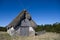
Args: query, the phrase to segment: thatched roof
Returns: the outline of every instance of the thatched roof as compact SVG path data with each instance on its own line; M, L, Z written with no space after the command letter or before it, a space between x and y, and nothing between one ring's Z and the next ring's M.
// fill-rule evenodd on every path
M20 26L21 26L21 21L25 19L28 19L30 23L31 27L36 27L37 25L36 24L32 19L29 13L25 10L24 10L11 22L8 26L7 24L7 28L15 27Z

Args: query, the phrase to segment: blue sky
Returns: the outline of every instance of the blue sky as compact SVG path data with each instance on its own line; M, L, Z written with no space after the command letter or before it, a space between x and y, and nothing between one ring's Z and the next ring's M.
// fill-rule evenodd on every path
M45 24L52 24L56 22L60 22L60 0L0 0L0 26L5 26L9 24L23 9L25 9L29 12L32 17L32 18L38 25Z

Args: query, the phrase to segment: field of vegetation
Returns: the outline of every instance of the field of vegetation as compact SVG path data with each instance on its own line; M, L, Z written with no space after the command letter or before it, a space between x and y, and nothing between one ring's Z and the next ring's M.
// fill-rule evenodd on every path
M56 22L57 23L51 24L39 25L35 28L35 31L38 31L36 32L44 30L47 32L53 32L60 33L60 23Z
M35 36L30 36L28 37L24 36L26 37L20 36L15 36L11 37L7 32L0 32L0 40L60 40L60 34L58 33L47 32L43 34Z

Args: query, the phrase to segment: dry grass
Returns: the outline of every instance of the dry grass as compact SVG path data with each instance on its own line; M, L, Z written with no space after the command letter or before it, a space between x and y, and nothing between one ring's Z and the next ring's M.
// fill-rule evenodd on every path
M16 36L12 37L5 32L0 32L0 40L60 40L60 34L54 33L53 33L49 32L51 33L47 32L38 36L30 36L28 37L24 36L26 37L21 36L20 38L20 36Z
M8 32L0 32L0 40L12 40L11 36L8 34L6 33Z

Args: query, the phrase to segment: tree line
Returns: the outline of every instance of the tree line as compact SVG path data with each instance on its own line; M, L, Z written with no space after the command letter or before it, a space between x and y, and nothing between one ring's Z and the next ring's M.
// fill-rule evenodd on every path
M6 27L4 27L0 26L0 31L5 31L6 32L7 31Z
M47 32L53 32L60 33L60 23L57 22L53 24L48 24L42 25L38 25L35 29L36 32L44 30Z

